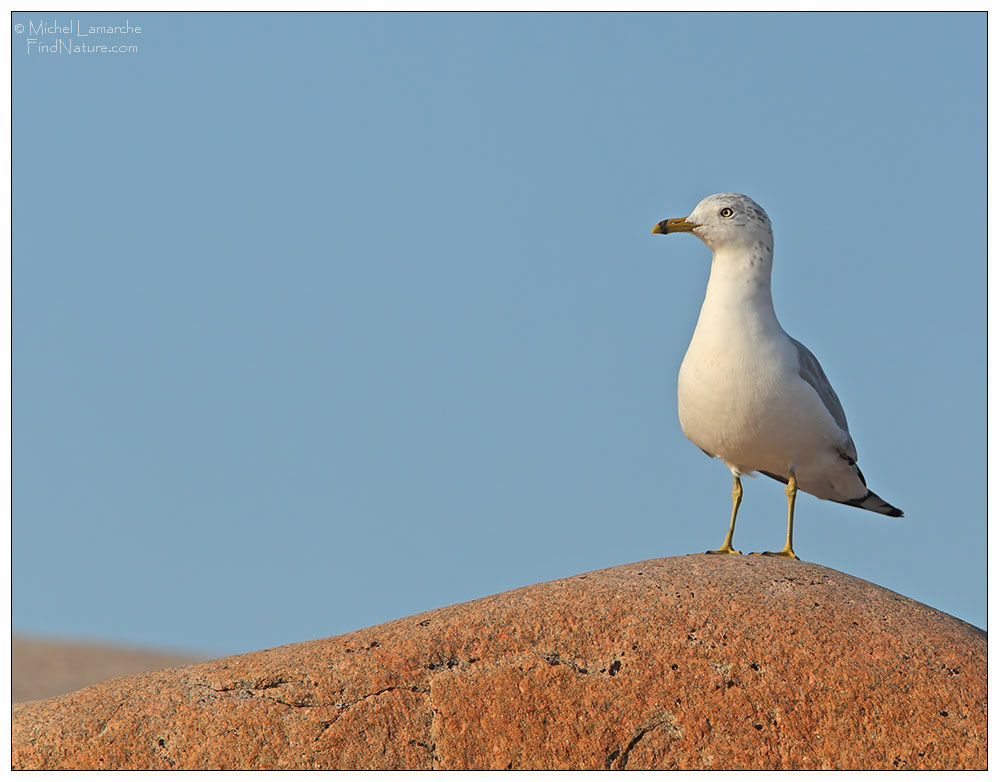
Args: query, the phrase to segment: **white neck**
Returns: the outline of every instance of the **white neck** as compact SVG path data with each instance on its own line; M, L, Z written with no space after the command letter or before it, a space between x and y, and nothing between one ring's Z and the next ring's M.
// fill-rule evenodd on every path
M771 287L772 249L762 244L757 244L750 248L725 246L717 248L714 253L708 284L698 323L706 322L711 318L723 320L737 318L744 321L743 328L767 330L780 329L773 306Z

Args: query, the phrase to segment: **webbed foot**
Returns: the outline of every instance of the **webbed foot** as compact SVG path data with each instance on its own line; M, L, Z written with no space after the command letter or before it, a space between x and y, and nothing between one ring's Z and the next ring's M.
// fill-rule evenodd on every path
M762 552L753 552L752 555L778 557L791 559L800 561L800 559L789 547L777 552L766 551Z
M717 550L710 550L705 552L705 554L715 555L728 554L732 554L741 555L742 552L734 549L731 545L723 545L723 547Z

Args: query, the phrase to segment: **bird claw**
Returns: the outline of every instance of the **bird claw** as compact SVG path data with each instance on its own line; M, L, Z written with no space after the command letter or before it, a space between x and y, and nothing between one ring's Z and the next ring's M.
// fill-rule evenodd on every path
M715 555L732 554L741 555L742 552L735 549L729 546L730 547L724 547L718 550L709 550L704 553L710 555Z

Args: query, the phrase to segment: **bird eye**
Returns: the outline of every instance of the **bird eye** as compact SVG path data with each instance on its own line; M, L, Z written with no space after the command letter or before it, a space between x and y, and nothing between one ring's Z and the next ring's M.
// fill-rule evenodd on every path
M719 215L724 218L730 218L734 215L734 210L729 207L724 207L719 211Z

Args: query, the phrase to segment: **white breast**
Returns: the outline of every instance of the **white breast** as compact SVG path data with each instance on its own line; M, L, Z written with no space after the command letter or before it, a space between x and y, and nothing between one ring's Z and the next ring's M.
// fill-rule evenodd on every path
M678 381L678 410L681 427L689 440L741 473L759 470L787 476L792 465L797 469L819 451L835 457L835 444L842 436L812 388L799 377L797 350L778 323L770 296L769 273L757 280L746 278L747 270L720 268L716 258L697 326L680 369Z

